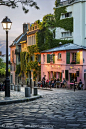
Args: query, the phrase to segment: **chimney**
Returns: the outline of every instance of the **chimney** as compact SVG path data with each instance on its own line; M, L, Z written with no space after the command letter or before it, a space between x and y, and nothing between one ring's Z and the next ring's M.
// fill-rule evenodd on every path
M28 28L28 24L24 23L23 26L23 33L27 32Z

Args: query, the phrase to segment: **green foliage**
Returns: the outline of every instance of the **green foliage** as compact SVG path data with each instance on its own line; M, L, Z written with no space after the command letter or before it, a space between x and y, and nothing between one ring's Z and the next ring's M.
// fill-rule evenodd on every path
M33 71L33 79L36 80L37 76L37 71Z
M32 61L28 63L27 64L26 70L28 71L32 69L38 70L38 66L39 68L38 63L37 61Z
M53 44L52 43L50 44L51 48L58 47L59 46L59 42L61 42L63 44L69 43L73 43L73 40L62 40L58 39L54 39L52 40Z
M20 54L21 62L20 67L21 65L21 72L25 72L26 70L26 59L25 61L26 52L21 52Z
M27 6L28 8L28 6L32 7L36 7L34 8L39 9L39 7L38 7L36 2L33 1L35 0L17 0L19 1L14 0L10 0L4 1L5 0L0 0L0 5L2 5L13 8L17 8L18 7L18 3L21 3L23 11L25 12L23 13L28 13L29 9L25 7Z
M6 62L5 64L1 58L0 59L0 69L5 68L6 68Z
M60 20L57 22L57 26L65 29L66 30L70 30L70 32L73 32L73 18L68 18ZM69 23L71 24L68 24Z
M41 66L38 66L38 62L36 61L32 61L28 63L27 62L26 73L27 75L28 71L31 71L29 70L33 69L33 79L36 80L38 72L41 77L40 73L41 69Z
M0 69L0 74L1 76L5 76L6 75L6 71L5 68L1 68L3 69Z
M43 19L43 23L44 27L54 27L55 23L55 19L53 14L48 14L44 16Z
M55 8L54 11L56 23L59 19L60 21L61 14L64 13L64 14L67 13L65 5L64 7Z
M61 14L64 13L64 14L67 13L66 8L66 6L62 7L60 7L55 9L54 14L55 12L55 17L56 21L55 26L58 27L64 28L66 30L70 30L70 32L73 32L73 17L69 18L63 19L60 20Z
M58 7L60 3L60 0L55 0L55 7Z
M1 58L0 59L0 76L5 76L6 74L6 62L5 64Z
M28 48L28 52L31 57L34 53L39 51L37 45L33 45L26 47Z
M18 65L16 65L16 74L19 74L20 72L20 64Z

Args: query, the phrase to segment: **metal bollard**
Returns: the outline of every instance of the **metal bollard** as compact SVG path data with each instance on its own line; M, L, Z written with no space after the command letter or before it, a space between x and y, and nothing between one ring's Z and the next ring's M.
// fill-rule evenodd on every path
M17 91L18 88L16 84L14 87L15 92L16 91Z
M31 97L30 91L30 87L25 87L25 97Z
M14 90L14 84L11 85L11 90Z
M17 87L17 91L21 91L21 85L18 85Z
M39 94L37 92L37 87L34 87L34 95L35 95Z

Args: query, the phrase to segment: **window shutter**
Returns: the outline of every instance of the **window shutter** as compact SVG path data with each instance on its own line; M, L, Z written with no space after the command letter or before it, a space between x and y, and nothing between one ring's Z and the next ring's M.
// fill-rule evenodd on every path
M70 64L70 52L67 52L66 55L66 64Z
M53 54L53 63L55 63L55 54Z
M47 54L47 63L50 63L50 54Z
M76 55L76 64L80 64L80 52L77 52Z

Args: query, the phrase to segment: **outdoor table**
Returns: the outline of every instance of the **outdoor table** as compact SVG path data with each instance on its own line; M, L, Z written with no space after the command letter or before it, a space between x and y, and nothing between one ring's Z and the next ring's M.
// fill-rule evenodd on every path
M73 85L74 87L74 83L70 82L69 85L70 83L70 88L71 90Z

